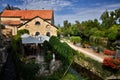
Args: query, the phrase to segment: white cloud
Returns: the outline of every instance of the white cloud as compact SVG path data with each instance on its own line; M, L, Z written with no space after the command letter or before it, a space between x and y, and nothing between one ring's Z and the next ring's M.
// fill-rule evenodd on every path
M73 8L73 9L75 13L73 14L61 15L57 15L56 13L55 18L56 24L57 24L59 23L63 25L63 21L66 20L67 20L73 23L76 21L74 20L79 20L80 22L88 20L94 20L95 18L99 20L100 20L100 17L103 12L107 9L109 11L113 11L118 8L120 8L120 4L112 4L110 5L101 5L100 7L92 8L91 7L87 8Z
M51 9L55 10L55 16L54 15L55 19L55 24L57 25L58 23L62 24L64 20L67 20L71 22L72 24L73 22L74 24L75 20L83 21L91 19L95 19L95 18L99 19L102 13L107 9L109 11L116 10L114 9L120 8L120 4L119 3L115 4L105 4L107 3L100 4L102 3L90 4L97 7L90 7L84 8L86 7L82 8L84 7L77 7L77 8L72 5L75 5L71 3L74 2L79 2L79 0L22 0L23 2L23 4L21 5L17 5L17 7L19 7L23 9L43 9L41 8L47 9ZM65 7L66 7L73 11L74 14L70 13L71 14L64 14L60 15L56 14L57 11L60 11L65 9Z
M6 7L7 4L5 3L1 5L4 7Z
M48 9L53 9L57 11L57 10L61 10L63 8L67 6L70 6L71 4L71 2L70 1L62 0L21 0L24 1L23 5L16 5L19 7L23 9L27 8L28 9L43 9L41 8Z

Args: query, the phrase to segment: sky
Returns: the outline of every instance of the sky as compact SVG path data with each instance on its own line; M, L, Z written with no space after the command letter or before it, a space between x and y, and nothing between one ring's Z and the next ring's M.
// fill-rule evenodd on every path
M77 20L81 22L84 21L97 19L100 21L100 17L102 13L106 10L110 11L114 11L116 9L120 8L120 0L0 0L0 11L2 11L6 5L7 4L9 4L13 6L18 7L21 9L36 9L34 10L43 9L50 9L54 10L54 14L55 24L56 25L60 24L62 27L64 19L65 20L67 20L72 23L73 23Z

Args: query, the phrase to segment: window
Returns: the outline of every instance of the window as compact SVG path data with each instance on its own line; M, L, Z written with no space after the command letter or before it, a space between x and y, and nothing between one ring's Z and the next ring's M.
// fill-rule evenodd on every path
M49 36L50 38L50 32L48 32L47 31L46 36Z
M37 21L36 20L35 25L39 26L41 24L39 23L41 22Z
M40 33L38 32L36 32L35 35L36 36L40 35Z
M50 29L50 26L48 25L45 27L48 29Z
M47 31L50 31L50 25L47 25L46 28Z

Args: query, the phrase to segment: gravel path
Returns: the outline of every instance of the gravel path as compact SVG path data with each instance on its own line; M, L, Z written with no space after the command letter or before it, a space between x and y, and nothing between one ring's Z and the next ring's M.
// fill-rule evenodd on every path
M83 48L79 47L76 46L70 43L66 42L68 45L79 52L80 52L84 54L97 61L102 63L104 58L105 56L106 58L106 56L96 53L88 49Z

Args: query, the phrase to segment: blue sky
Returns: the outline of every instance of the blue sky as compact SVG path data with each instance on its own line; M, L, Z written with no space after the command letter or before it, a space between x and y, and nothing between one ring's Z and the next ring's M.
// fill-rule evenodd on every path
M2 11L2 9L7 5L5 4L10 4L10 5L18 7L22 9L43 9L41 8L48 9L53 9L54 11L55 24L58 25L56 24L61 24L61 26L64 20L68 20L69 22L74 23L76 19L77 20L80 21L80 22L88 20L92 20L96 18L99 20L101 14L107 9L108 11L112 11L116 9L120 8L120 0L0 0L0 11Z

